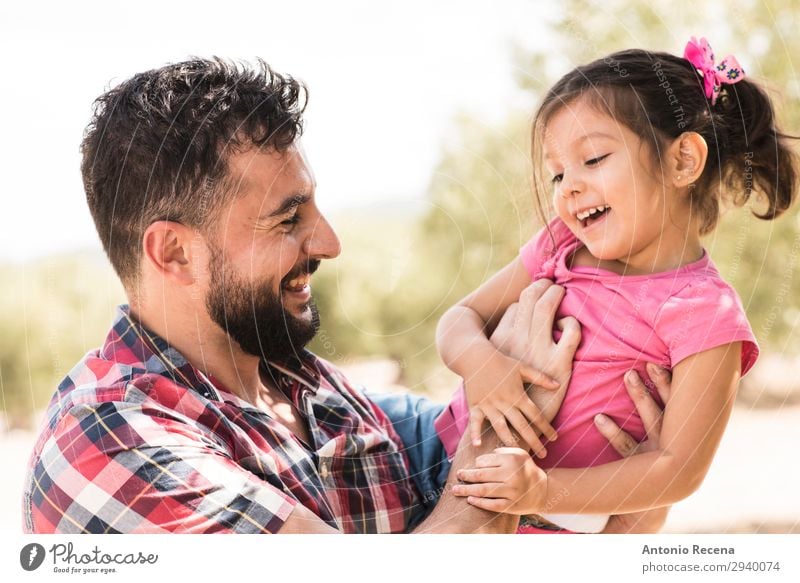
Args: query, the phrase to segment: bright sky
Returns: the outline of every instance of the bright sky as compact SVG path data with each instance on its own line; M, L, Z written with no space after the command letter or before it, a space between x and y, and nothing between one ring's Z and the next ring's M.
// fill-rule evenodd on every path
M5 2L0 9L0 49L4 57L0 112L4 134L1 147L4 170L0 224L0 260L23 260L54 252L100 246L85 203L80 177L78 148L94 97L132 74L192 55L250 58L261 56L275 68L305 81L311 91L304 142L316 174L321 206L329 211L423 198L446 132L457 112L491 123L502 119L511 107L530 107L514 84L512 40L528 47L545 38L542 4L513 0L500 4L490 2L424 1L385 2L231 1L173 3L138 0L134 2Z

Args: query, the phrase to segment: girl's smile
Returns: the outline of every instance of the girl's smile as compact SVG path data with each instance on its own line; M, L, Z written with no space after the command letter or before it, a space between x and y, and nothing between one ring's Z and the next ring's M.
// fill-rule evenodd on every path
M578 99L556 110L546 125L543 144L545 164L553 175L554 205L560 218L584 244L593 257L621 273L651 273L670 270L697 259L702 255L698 231L686 198L675 188L661 180L662 171L653 164L650 150L635 133L584 99Z

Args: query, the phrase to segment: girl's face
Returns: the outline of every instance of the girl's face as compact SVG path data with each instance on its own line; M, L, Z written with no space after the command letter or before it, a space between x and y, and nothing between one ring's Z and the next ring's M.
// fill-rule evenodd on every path
M649 148L635 133L583 99L578 99L564 105L552 115L544 130L543 149L545 164L552 178L554 189L554 204L560 218L585 245L593 256L599 260L620 262L625 270L649 273L674 268L675 251L685 250L687 226L686 221L675 218L689 213L679 210L680 199L671 185L660 180L661 171L653 166Z

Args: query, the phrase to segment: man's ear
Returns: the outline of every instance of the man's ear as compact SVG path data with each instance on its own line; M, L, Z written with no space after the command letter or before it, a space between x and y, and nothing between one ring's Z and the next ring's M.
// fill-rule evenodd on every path
M668 149L667 164L668 179L674 186L680 188L689 186L697 180L704 170L708 154L708 147L704 138L696 132L685 132L675 139Z
M197 235L194 230L174 221L161 220L150 224L144 233L142 242L144 261L155 271L174 283L184 286L191 285L194 281L192 266L192 262L198 258L193 257L192 242Z

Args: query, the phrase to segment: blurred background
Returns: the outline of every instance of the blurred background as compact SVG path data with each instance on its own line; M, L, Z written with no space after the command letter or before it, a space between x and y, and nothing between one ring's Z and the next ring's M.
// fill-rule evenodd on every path
M432 339L440 314L511 259L538 226L533 209L528 138L531 116L545 89L570 68L619 49L636 47L680 53L690 36L707 36L719 58L733 52L747 71L770 89L787 132L800 134L800 77L795 69L800 53L800 0L738 0L728 3L677 0L649 2L569 0L557 3L514 1L501 4L482 2L396 3L340 2L245 3L166 5L139 1L134 9L116 13L104 3L69 5L31 3L0 6L0 46L6 56L0 101L5 185L0 218L0 451L6 470L0 489L0 530L20 532L20 488L36 429L54 388L83 354L101 343L123 293L102 252L83 199L77 148L95 96L133 73L192 55L264 58L277 69L305 80L311 91L304 142L317 175L319 200L343 241L342 257L324 264L313 281L323 323L312 349L347 370L354 379L376 390L412 390L445 402L457 381L439 362ZM798 265L800 222L797 208L775 222L760 222L745 210L731 212L705 244L724 276L739 291L763 351L759 364L742 383L736 408L713 467L700 491L672 509L666 532L800 532L800 469L793 463L800 440L800 303Z

